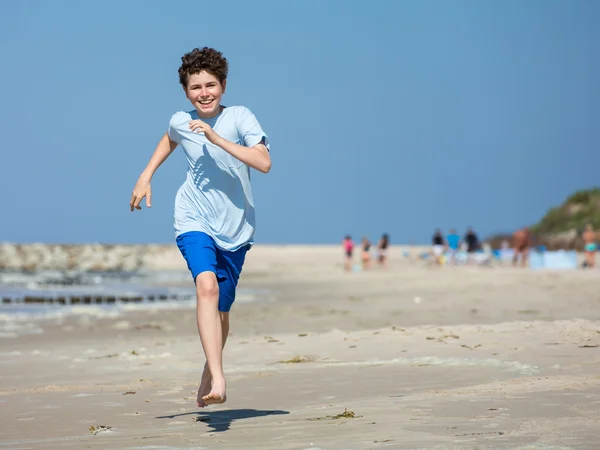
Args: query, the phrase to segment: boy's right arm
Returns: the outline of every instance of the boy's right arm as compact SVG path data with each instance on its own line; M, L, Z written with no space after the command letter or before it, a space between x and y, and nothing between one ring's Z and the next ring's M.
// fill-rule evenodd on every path
M168 157L174 150L178 144L170 139L166 132L159 142L149 162L139 178L133 190L130 202L130 210L133 211L136 209L141 210L140 204L143 198L146 197L146 203L147 207L151 207L151 179L157 169Z

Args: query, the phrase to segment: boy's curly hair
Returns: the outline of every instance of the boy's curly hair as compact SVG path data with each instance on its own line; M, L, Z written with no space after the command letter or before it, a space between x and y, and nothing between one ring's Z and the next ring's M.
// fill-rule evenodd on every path
M226 79L228 72L228 64L227 60L222 53L212 48L204 47L201 50L196 48L186 54L181 58L182 64L178 71L181 85L186 88L190 75L199 73L205 71L215 76L220 82L222 86Z

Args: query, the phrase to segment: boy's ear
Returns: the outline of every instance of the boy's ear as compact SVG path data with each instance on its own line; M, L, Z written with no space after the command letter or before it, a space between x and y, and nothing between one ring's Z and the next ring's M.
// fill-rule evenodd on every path
M222 90L224 94L226 89L227 80L223 80L222 85Z

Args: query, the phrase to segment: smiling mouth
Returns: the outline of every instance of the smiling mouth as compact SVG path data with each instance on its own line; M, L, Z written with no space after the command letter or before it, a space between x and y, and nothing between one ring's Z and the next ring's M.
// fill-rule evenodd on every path
M198 102L201 103L199 104L206 106L206 105L210 105L214 100L203 100Z

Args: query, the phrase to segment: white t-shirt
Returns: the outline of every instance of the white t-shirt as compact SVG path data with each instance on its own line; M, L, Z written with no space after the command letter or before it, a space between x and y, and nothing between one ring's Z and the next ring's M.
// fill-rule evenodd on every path
M191 231L201 231L212 237L220 249L233 252L247 244L253 244L255 225L255 214L254 203L251 189L249 167L219 147L209 142L203 134L192 132L189 128L189 121L198 119L197 110L187 112L177 112L171 118L168 131L170 139L176 142L184 151L188 164L186 179L176 194L174 213L174 227L176 236ZM243 106L224 107L220 114L210 119L200 119L212 127L215 132L226 140L243 146L252 147L262 142L270 150L270 145L267 137L256 118L249 109Z

